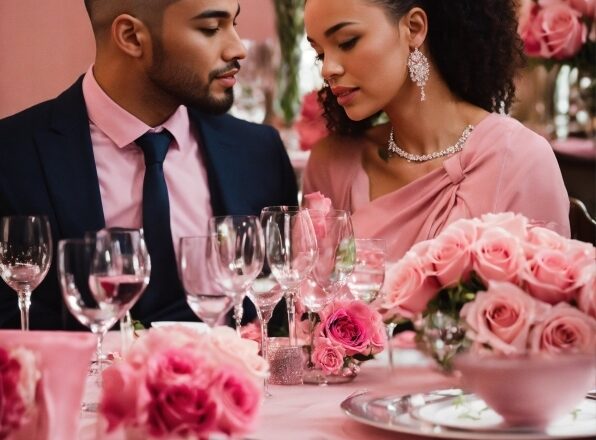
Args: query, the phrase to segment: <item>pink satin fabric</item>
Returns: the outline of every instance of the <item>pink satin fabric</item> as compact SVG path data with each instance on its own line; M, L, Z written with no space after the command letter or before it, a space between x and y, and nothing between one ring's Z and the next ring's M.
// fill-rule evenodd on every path
M369 180L361 164L361 149L357 140L346 139L345 143L325 161L309 160L304 176L303 193L319 191L331 199L334 207L351 211L356 238L383 238L387 240L388 259L395 262L414 244L434 237L456 219L477 217L485 213L510 211L523 214L533 223L550 228L565 236L569 236L569 200L555 156L548 142L512 118L491 113L476 126L461 152L446 159L441 167L405 186L371 201L369 195Z
M9 349L23 347L37 354L41 375L41 400L38 404L39 416L37 420L33 419L30 424L23 427L9 438L15 440L35 439L40 440L78 440L78 436L80 412L85 382L92 355L96 346L96 337L90 333L47 331L32 331L26 332L15 330L0 330L0 345Z

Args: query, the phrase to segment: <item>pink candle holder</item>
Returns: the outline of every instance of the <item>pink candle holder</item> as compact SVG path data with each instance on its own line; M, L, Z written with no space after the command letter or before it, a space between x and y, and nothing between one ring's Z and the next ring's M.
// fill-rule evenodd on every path
M300 345L292 347L289 343L289 338L270 338L269 343L269 352L270 374L269 383L279 385L299 385L303 383L303 372L306 359L307 359L305 347Z

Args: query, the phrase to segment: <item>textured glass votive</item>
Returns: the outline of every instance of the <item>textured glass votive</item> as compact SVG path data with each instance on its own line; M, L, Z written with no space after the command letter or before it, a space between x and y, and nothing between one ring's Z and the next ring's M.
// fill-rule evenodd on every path
M305 361L304 346L289 346L289 338L270 338L269 347L269 354L270 372L269 383L280 385L295 385L302 384L303 374L303 368Z

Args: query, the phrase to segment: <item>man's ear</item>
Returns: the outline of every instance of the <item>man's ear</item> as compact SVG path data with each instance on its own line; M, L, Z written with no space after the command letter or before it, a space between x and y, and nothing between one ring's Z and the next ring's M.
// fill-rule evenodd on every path
M111 32L112 38L115 44L121 51L134 58L140 58L148 55L151 45L151 37L148 28L142 21L135 17L128 14L121 14L112 21Z

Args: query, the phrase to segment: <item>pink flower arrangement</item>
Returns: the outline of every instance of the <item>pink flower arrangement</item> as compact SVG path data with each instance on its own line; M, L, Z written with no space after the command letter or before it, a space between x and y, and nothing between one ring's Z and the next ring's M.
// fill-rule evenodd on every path
M479 219L465 219L454 222L435 238L415 245L401 260L388 270L383 306L385 318L391 320L408 319L438 311L463 321L473 349L479 352L488 350L503 355L521 355L531 353L547 353L552 354L582 352L596 353L596 249L590 244L565 238L547 229L531 225L525 217L511 213L485 215Z
M596 2L592 0L532 0L524 5L520 18L519 32L524 44L525 53L531 57L557 61L570 61L584 50L586 61L593 63L593 59L589 55L592 50L587 47L594 46L596 39L594 25L594 21L596 17Z
M18 430L28 421L35 407L37 385L41 375L37 366L37 360L33 352L23 348L17 348L10 350L0 346L0 439L5 439Z
M311 359L315 367L321 369L325 374L342 375L351 375L356 373L360 362L370 359L384 349L386 339L383 320L380 314L362 301L354 300L336 300L325 307L318 315L315 321L313 331L312 355Z
M328 135L329 132L326 126L326 122L323 116L323 109L318 99L316 90L304 95L300 111L300 115L294 126L299 136L300 146L301 150L310 150L314 144L324 137Z
M199 333L194 330L180 326L152 329L136 341L123 359L114 363L104 370L100 411L107 422L108 433L121 428L137 433L142 438L207 438L213 433L222 433L229 436L241 436L251 431L254 427L262 398L262 381L268 374L268 365L258 354L258 345L255 341L239 338L231 328L219 327L208 333Z

